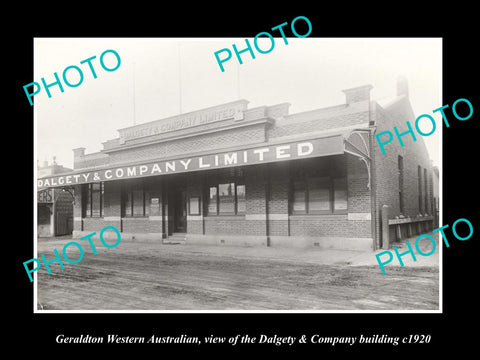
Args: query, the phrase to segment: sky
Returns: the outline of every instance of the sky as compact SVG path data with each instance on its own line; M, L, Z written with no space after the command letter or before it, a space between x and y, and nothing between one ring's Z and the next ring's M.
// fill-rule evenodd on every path
M437 129L433 135L423 138L435 166L441 164L441 114L431 112L441 106L442 42L439 38L288 38L288 45L280 38L276 38L273 50L267 54L261 54L254 50L256 58L252 59L248 52L242 54L243 64L239 64L234 55L224 65L226 71L221 72L214 55L216 51L236 45L239 50L245 48L245 38L36 38L34 42L34 81L40 83L43 77L47 84L55 82L54 71L61 78L65 68L74 64L82 70L84 78L79 87L68 87L63 83L64 93L56 85L50 88L52 98L48 97L44 88L34 98L36 145L36 159L50 163L55 155L57 164L73 168L73 148L84 147L87 155L103 149L103 142L117 137L119 129L241 99L249 100L248 108L287 102L291 104L290 114L346 103L343 89L369 84L373 85L370 97L381 105L395 98L397 77L402 76L408 80L410 101L416 116L429 113L437 121ZM122 59L118 70L109 72L101 68L99 57L105 50L115 50ZM105 66L112 68L117 64L112 52L104 56ZM96 56L91 62L98 76L94 79L88 65L80 61ZM69 82L75 83L80 80L75 70L68 70ZM268 38L261 38L258 44L261 49L267 49L271 46ZM420 126L427 133L429 128Z

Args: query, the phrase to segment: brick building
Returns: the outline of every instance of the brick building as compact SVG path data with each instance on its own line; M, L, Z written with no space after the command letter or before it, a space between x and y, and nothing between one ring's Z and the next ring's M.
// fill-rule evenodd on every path
M38 191L37 196L37 237L47 237L71 234L73 229L73 194L61 188L49 188ZM37 163L37 174L38 178L54 175L69 173L73 170L57 164L54 158L50 165L46 160L41 165Z
M404 148L391 142L386 155L382 155L374 137L375 132L390 130L396 125L402 130L406 121L415 119L409 100L406 83L399 81L397 97L384 107L370 99L370 85L344 90L347 102L339 105L289 115L289 103L249 108L245 99L118 130L119 136L103 143L103 151L87 155L84 148L74 149L74 170L69 174L39 178L38 187L71 187L75 195L74 220L74 237L95 233L110 225L121 231L123 239L148 239L161 242L174 242L274 246L313 246L354 249L374 249L382 246L381 213L383 205L387 205L391 236L396 238L422 231L432 226L432 168L423 140L404 139Z

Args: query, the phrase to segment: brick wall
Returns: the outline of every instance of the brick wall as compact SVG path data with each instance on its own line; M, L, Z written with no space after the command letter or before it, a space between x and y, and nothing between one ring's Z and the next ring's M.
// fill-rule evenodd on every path
M161 233L162 231L161 225L161 221L153 221L148 218L123 218L122 221L123 229L122 227L123 232L128 233Z
M289 223L288 219L289 207L288 199L289 195L289 185L286 167L281 167L273 168L270 177L268 208L268 228L270 236L289 236Z
M347 153L346 157L347 173L348 199L348 213L370 213L371 209L370 195L370 191L367 186L368 182L368 171L364 162L357 157Z
M311 215L305 216L299 215L291 217L290 226L292 236L332 237L371 238L370 221L354 221L348 220L347 215L338 215L332 214L330 215Z
M244 216L210 216L205 218L205 233L215 235L247 235L247 231L251 235L255 232L255 228L250 228L250 223L247 227L246 221Z
M348 106L338 106L331 109L323 109L315 110L303 113L289 115L283 119L277 120L274 127L268 129L267 136L269 139L296 134L309 133L313 131L317 131L333 129L366 123L369 121L368 101L362 101Z
M98 235L102 229L107 226L113 226L119 230L120 231L121 229L120 220L105 220L105 218L97 218L93 217L91 218L84 218L83 221L83 231L92 232L96 232Z
M138 161L142 159L165 158L170 158L179 155L231 147L238 145L245 145L265 142L265 124L260 124L244 128L236 129L196 136L196 137L181 139L149 145L145 145L135 148L117 151L110 154L110 164L121 163L131 161Z

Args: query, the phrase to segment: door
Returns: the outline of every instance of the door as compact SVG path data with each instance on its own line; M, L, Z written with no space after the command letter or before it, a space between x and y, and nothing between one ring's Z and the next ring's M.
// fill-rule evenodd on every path
M56 220L55 227L56 227L55 232L55 236L65 235L68 234L68 215L62 212L57 212L56 216Z
M177 188L174 193L173 199L174 215L174 232L178 232L185 233L187 229L187 210L186 191L185 189Z

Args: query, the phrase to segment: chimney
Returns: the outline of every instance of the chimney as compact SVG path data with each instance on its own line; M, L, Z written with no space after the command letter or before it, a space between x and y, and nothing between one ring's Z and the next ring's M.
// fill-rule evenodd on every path
M74 154L73 167L75 169L80 166L81 165L78 165L83 163L83 158L85 155L85 148L81 147L73 149Z
M74 155L74 159L83 157L85 154L85 148L81 147L73 149Z
M361 86L353 88L342 90L345 94L346 98L346 104L348 105L354 103L363 101L368 100L369 102L370 98L370 90L374 87L371 85L363 85L365 86Z
M397 79L397 96L400 96L405 95L407 98L409 94L408 87L408 83L407 79L403 76L399 76Z

